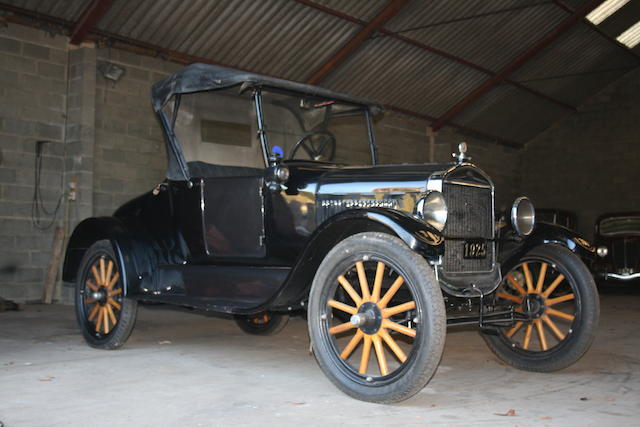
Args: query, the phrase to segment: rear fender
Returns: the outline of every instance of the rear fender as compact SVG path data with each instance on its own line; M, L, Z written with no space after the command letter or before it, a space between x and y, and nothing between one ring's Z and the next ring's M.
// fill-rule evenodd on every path
M417 252L429 261L437 261L444 253L444 238L438 230L423 222L402 212L378 208L372 209L358 209L343 212L328 219L316 230L309 243L297 261L279 293L271 305L272 308L281 309L299 305L307 299L314 276L320 264L330 250L341 241L350 236L358 233L374 231L385 232L396 236L403 240L411 249Z
M142 271L145 270L144 251L136 247L129 231L123 222L114 217L99 217L85 219L75 228L68 242L63 268L63 281L74 282L82 259L87 249L97 241L105 239L110 240L121 269L121 276L125 295L139 284Z

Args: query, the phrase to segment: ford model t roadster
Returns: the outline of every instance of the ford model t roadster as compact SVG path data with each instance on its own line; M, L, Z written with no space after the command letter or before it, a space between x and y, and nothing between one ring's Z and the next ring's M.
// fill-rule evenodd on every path
M490 349L505 362L522 369L545 372L561 369L577 361L591 345L600 308L593 279L579 257L589 257L595 249L568 229L536 222L532 203L525 197L517 198L504 220L496 221L493 182L482 170L468 162L463 145L454 163L378 165L372 119L381 110L377 104L316 87L210 65L194 64L155 84L152 90L153 105L165 134L168 163L166 179L153 190L121 206L111 217L89 218L78 225L69 240L63 278L76 283L76 315L86 342L97 348L112 349L122 346L133 330L138 301L172 304L234 317L242 329L253 334L275 334L292 314L306 315L313 352L321 369L338 388L358 399L376 402L398 402L420 391L435 373L442 355L447 325L478 324Z

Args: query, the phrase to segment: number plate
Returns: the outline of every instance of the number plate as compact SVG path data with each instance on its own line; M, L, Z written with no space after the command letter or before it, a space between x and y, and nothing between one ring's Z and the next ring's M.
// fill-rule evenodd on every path
M464 245L463 258L466 259L485 259L487 255L486 241L482 240L467 240Z

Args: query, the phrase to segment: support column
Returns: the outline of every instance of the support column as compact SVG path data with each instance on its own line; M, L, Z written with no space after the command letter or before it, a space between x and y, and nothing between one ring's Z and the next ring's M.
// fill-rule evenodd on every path
M68 104L65 146L65 181L67 185L76 179L77 183L76 200L70 203L69 222L70 229L83 219L93 215L93 183L95 132L96 63L96 49L91 46L84 46L77 48L70 46L69 57L69 76L67 100Z

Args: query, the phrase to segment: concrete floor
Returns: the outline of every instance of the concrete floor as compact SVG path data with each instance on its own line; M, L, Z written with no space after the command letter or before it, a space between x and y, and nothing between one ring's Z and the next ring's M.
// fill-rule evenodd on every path
M602 318L596 341L585 357L567 370L552 374L537 374L520 371L501 364L488 350L478 333L473 330L450 330L442 363L431 383L414 398L397 405L375 405L354 400L341 393L325 378L309 353L306 323L301 319L293 319L282 333L274 337L256 337L243 334L232 321L211 318L169 310L141 307L136 328L125 349L117 351L94 350L85 345L76 328L72 306L27 306L25 311L0 313L0 420L6 426L105 426L320 425L563 425L640 425L640 296L605 295L602 299ZM513 410L516 416L499 416Z

